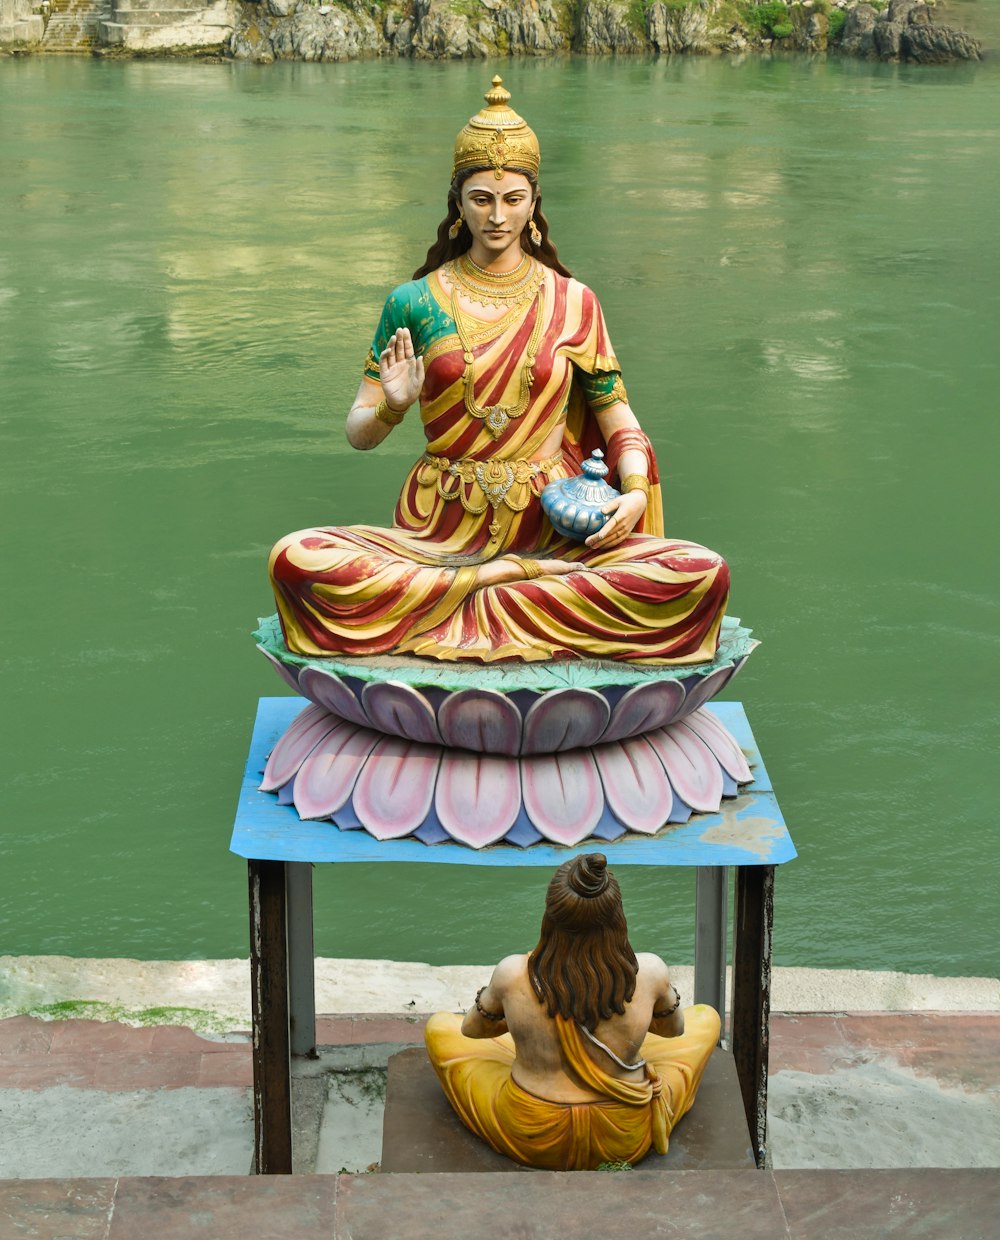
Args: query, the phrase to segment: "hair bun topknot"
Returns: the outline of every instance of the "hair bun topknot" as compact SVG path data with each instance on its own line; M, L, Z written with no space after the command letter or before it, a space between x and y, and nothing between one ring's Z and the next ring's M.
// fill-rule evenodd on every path
M571 867L568 876L568 882L573 891L584 898L593 898L600 895L607 889L609 882L606 857L598 852L577 858Z

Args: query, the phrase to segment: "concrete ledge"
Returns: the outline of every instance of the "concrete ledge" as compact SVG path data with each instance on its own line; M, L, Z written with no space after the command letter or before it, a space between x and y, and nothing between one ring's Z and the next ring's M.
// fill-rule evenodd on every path
M249 1029L249 966L247 960L145 961L110 958L79 959L62 956L0 956L0 1017L31 1013L52 1004L100 1004L107 1009L69 1013L144 1023L142 1012L147 1009L188 1008L184 1022L202 1030ZM882 1012L887 1011L1000 1012L1000 981L994 978L945 978L889 972L788 968L774 969L771 1002L773 1012ZM323 1014L406 1013L417 1015L438 1011L465 1011L477 989L489 979L493 964L446 966L394 961L320 958L316 962L316 1011ZM685 996L693 995L693 971L690 966L675 966L671 972Z

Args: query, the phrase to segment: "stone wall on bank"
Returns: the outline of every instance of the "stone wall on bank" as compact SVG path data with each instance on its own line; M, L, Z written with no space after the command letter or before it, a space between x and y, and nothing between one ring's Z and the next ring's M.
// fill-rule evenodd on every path
M238 13L236 0L165 0L112 0L111 19L100 22L99 39L104 46L139 53L220 51L227 47L236 27Z
M44 22L41 15L33 11L36 6L36 0L0 0L0 47L6 46L14 48L35 44L41 40L44 32Z
M804 0L794 3L751 3L744 0L387 0L237 0L237 22L227 49L233 57L265 63L278 59L341 61L363 57L392 56L425 59L477 59L572 52L599 55L742 52L752 50L822 53L830 51L871 59L932 63L980 57L980 44L963 32L934 23L934 5L914 0L894 0L877 6L850 0Z

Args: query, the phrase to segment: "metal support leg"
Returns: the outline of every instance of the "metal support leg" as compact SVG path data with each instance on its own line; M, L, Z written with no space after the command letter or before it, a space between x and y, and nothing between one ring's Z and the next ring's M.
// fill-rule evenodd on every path
M313 918L312 865L307 862L289 862L285 864L286 914L288 949L288 976L290 1023L290 1049L293 1056L316 1058L315 973Z
M711 1006L718 1011L725 1029L727 940L728 936L728 868L723 866L710 867L698 866L696 874L696 913L694 1002Z
M278 861L248 860L253 1041L254 1112L255 1118L254 1170L256 1174L292 1174L291 1093L289 1045L285 863Z
M736 889L732 1045L754 1152L759 1167L763 1167L766 1154L769 1023L774 876L774 866L739 866L737 870Z

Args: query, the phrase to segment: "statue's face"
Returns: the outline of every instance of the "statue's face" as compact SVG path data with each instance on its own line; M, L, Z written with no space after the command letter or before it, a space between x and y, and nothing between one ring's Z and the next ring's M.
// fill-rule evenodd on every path
M506 171L499 182L492 171L473 174L464 184L461 192L462 212L475 243L490 256L499 256L518 240L532 213L534 192L530 182L523 174Z

